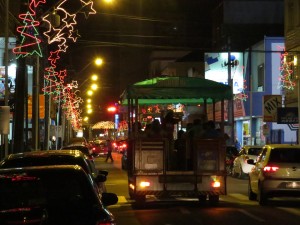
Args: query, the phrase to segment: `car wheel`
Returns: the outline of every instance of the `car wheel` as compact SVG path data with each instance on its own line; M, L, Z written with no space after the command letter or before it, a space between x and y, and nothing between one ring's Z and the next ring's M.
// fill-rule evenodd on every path
M263 206L267 204L267 197L263 190L262 186L260 185L259 184L257 199L260 205Z
M239 165L239 172L237 176L239 179L243 179L245 176L244 171L243 173L242 167L243 166Z
M249 200L256 200L257 199L257 195L252 191L250 179L249 178L248 187L248 196Z
M227 175L231 175L232 174L232 170L230 165L227 165L226 168L226 173Z
M235 168L236 167L232 166L232 170L231 173L232 177L236 177L237 175L236 170L235 172Z
M209 200L210 204L215 205L217 205L219 202L219 195L209 195Z
M207 196L205 195L199 195L198 198L199 202L205 202L207 198Z

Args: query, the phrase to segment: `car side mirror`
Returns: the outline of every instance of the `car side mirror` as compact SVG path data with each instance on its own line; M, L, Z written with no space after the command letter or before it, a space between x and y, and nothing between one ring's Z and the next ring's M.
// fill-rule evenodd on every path
M111 193L105 192L103 194L102 192L102 196L101 198L102 202L104 205L105 206L113 205L117 203L118 201L118 197L115 193Z
M98 174L96 178L96 182L98 183L99 182L104 182L108 179L107 178L106 176L102 174Z
M254 159L248 159L247 162L247 164L253 165L257 164L254 162Z
M99 170L98 173L103 175L106 176L108 175L108 171L104 170Z

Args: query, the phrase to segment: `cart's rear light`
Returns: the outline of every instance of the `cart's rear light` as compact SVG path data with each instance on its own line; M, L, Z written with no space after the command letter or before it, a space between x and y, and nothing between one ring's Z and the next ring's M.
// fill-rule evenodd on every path
M264 172L275 172L280 168L277 166L265 166L263 169Z
M141 181L140 183L140 187L145 188L145 187L149 187L150 186L150 182L146 181Z
M221 182L217 181L213 181L211 185L212 185L213 188L217 188L221 187Z
M129 186L130 189L134 190L135 188L135 186L134 185L130 183Z

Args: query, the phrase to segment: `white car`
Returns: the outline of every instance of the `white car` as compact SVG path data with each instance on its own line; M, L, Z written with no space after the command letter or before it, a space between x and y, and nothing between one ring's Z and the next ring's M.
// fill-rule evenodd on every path
M253 165L248 164L246 160L251 159L256 160L256 159L261 152L262 150L262 146L245 145L247 146L243 146L237 157L234 159L232 169L232 176L240 178L244 178L250 172Z
M289 197L300 196L300 145L282 144L272 144L263 146L262 152L257 159L256 164L253 159L248 160L248 163L254 166L249 174L249 181L248 192L249 200L255 200L257 199L260 205L266 205L268 198L277 197Z

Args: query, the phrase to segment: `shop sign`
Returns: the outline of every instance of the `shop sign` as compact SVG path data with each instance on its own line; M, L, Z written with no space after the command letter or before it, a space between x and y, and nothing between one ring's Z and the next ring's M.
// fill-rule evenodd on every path
M280 95L264 95L263 98L263 121L266 122L277 122L277 109L280 107L282 107L282 96Z
M298 108L296 107L287 107L283 108L278 108L277 119L277 123L280 124L298 124Z

